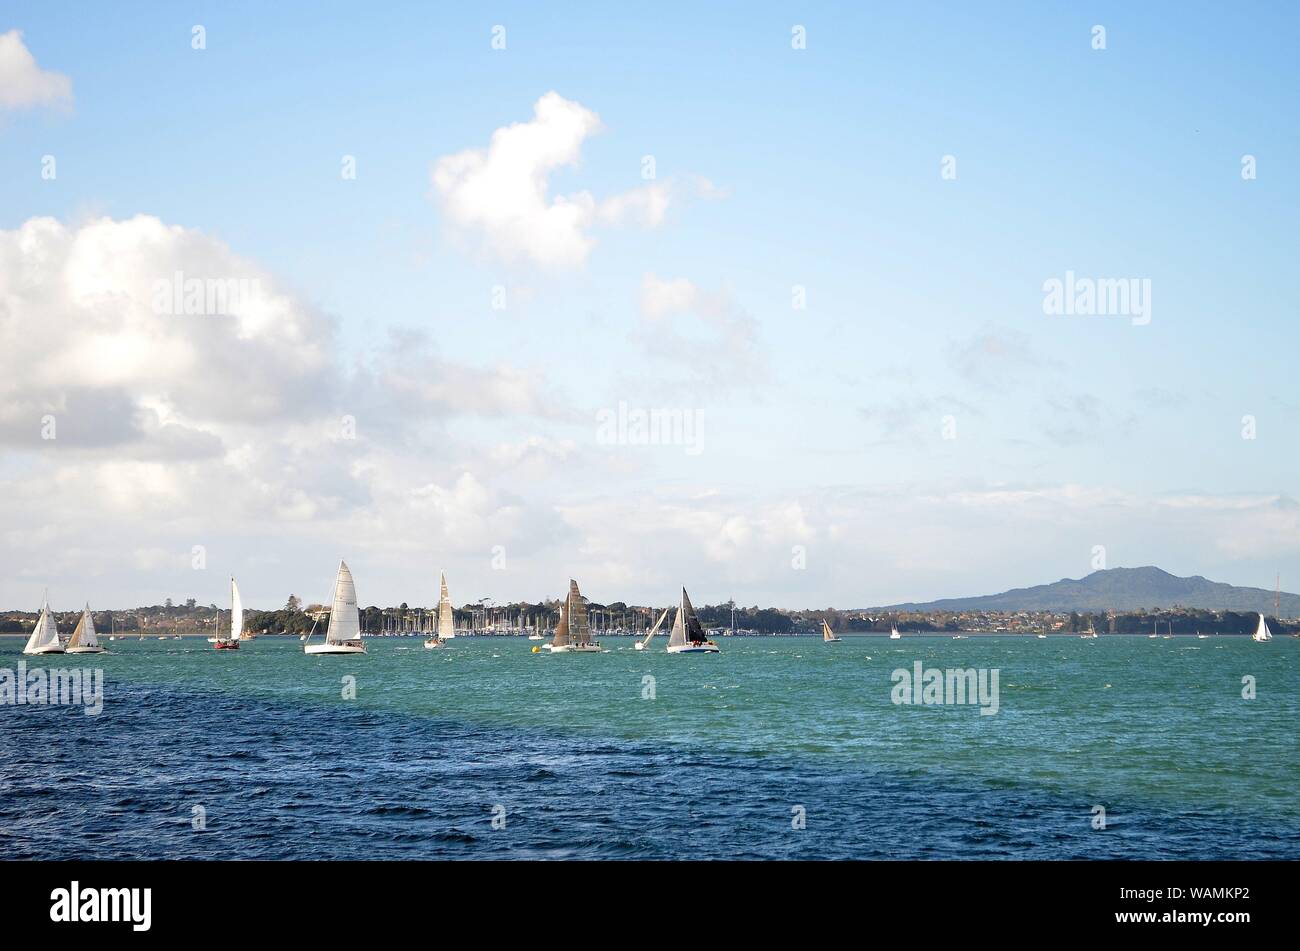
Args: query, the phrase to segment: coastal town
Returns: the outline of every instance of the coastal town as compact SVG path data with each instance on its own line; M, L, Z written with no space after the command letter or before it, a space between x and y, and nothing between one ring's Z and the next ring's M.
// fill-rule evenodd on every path
M1068 635L1094 630L1100 635L1248 635L1256 628L1256 612L1217 611L1179 607L1104 612L1046 611L835 609L790 610L741 606L726 602L695 609L710 636L821 636L823 620L839 635L888 635L891 629L913 634ZM210 636L230 620L230 611L191 598L178 603L168 599L164 604L92 612L97 631L136 636ZM550 600L536 603L521 602L499 605L476 602L455 608L455 626L458 636L518 636L552 631L559 618L560 601ZM265 611L246 609L245 628L255 635L301 635L328 621L329 607L306 603L291 595L281 609ZM371 606L360 609L362 637L419 636L433 631L438 608L403 604L390 607ZM588 602L593 634L604 636L643 636L664 607ZM0 635L29 636L39 617L39 611L0 611ZM1267 617L1270 627L1279 634L1300 635L1300 618ZM80 609L53 612L59 627L72 629L81 613Z

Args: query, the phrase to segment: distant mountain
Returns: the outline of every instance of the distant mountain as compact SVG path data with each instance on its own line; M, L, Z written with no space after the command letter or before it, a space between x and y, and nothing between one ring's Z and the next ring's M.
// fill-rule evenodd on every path
M1274 608L1274 591L1214 582L1200 576L1178 577L1153 566L1136 568L1118 568L1097 571L1081 579L1063 579L1053 583L1010 590L999 594L887 606L897 610L967 611L972 610L1008 611L1102 611L1181 607L1213 610L1256 611L1272 616ZM1285 617L1300 616L1300 595L1284 592L1281 596L1281 614Z

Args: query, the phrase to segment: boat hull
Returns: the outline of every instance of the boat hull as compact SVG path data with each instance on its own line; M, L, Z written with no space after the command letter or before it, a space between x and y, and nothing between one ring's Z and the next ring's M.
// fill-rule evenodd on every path
M308 644L304 646L304 653L308 655L343 654L366 654L365 645L349 643L326 643L321 644Z
M215 641L213 644L215 650L239 650L239 642L227 641Z
M105 653L106 649L102 647L94 646L80 646L76 647L70 647L65 649L64 653L69 654L82 654Z
M823 642L828 644L835 643L841 643L843 639L836 637L832 637L834 638L824 639Z
M51 645L49 646L32 649L24 649L23 653L29 655L64 654L66 649L59 645Z
M665 649L671 654L713 654L720 653L720 649L716 645L702 644L671 645Z
M595 645L562 645L560 646L551 646L550 653L602 653L606 651L602 648Z
M446 645L445 641L436 641L426 640L423 645L424 649L429 650L441 648L445 647Z

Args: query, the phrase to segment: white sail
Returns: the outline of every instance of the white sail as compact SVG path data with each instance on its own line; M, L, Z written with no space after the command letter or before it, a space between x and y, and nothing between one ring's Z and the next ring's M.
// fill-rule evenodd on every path
M229 640L238 642L242 637L244 622L242 602L234 577L231 577L231 602L232 606L231 617L231 628Z
M1253 641L1265 641L1270 640L1272 636L1269 629L1263 614L1261 612L1256 630L1252 637Z
M660 629L666 619L670 609L665 608L653 626L641 642L643 648L648 647L652 639Z
M33 632L24 649L24 653L34 653L54 647L59 645L59 637L56 624L46 599Z
M437 636L441 639L445 640L455 636L454 625L454 614L444 573L441 577L441 583L437 625Z
M677 611L671 631L668 647L683 646L686 644L686 612L683 604Z
M326 637L326 643L338 643L356 640L360 637L359 613L354 582L346 562L341 561L336 581L334 596Z

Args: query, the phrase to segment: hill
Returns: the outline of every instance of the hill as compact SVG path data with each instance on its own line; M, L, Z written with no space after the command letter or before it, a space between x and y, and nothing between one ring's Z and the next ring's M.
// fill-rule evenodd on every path
M1210 581L1202 576L1178 577L1153 566L1100 570L1080 579L1062 579L1053 583L1009 590L998 594L885 606L896 610L913 611L1104 611L1110 609L1129 611L1143 609L1180 607L1222 611L1258 611L1272 616L1274 603L1274 591ZM1281 596L1281 616L1300 617L1300 595L1284 592Z

